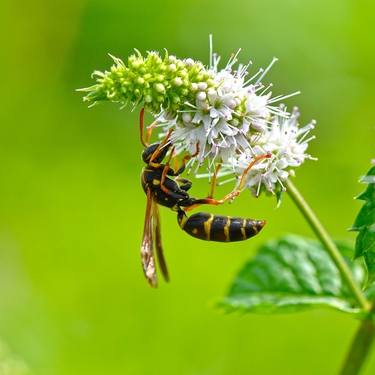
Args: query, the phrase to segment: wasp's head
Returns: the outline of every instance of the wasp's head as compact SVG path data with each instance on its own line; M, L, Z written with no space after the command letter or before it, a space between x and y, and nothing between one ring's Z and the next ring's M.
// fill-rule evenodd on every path
M168 147L164 147L160 149L159 148L159 147L161 143L160 142L156 142L147 147L142 153L142 160L147 164L149 164L152 157L153 157L152 161L157 164L161 163L164 158L165 157L168 150Z

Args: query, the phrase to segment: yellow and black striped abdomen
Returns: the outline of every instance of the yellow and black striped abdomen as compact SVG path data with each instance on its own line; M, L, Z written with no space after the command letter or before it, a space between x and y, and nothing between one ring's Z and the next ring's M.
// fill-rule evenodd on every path
M254 236L260 232L266 222L262 220L257 220L217 215L204 212L197 213L188 217L184 211L180 210L178 213L178 223L183 230L192 236L196 238L208 241L227 242L242 241Z

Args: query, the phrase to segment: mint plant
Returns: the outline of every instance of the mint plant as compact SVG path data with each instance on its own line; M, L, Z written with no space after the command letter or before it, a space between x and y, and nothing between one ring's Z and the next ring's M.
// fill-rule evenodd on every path
M111 101L124 105L141 106L155 116L155 120L149 127L149 132L153 131L173 145L174 157L186 161L187 173L193 172L196 177L207 178L214 184L233 182L232 198L247 188L255 198L261 195L274 196L280 206L282 193L288 193L315 233L318 241L291 234L271 240L261 246L256 255L243 268L233 282L227 296L217 306L230 312L252 313L266 313L295 312L312 308L332 308L351 315L362 322L340 374L345 375L358 374L370 349L375 333L374 316L375 282L375 167L371 168L362 181L368 184L366 190L357 198L365 201L351 229L359 232L355 248L348 242L333 241L291 180L295 175L295 170L307 160L318 160L307 153L308 143L316 137L309 135L316 125L314 120L302 127L298 123L299 111L295 107L290 113L281 101L298 93L272 97L272 83L266 86L261 82L276 59L264 70L260 70L249 77L250 62L244 65L236 65L239 51L231 56L224 69L219 70L220 57L213 53L212 42L210 38L210 61L207 67L202 63L189 58L181 60L166 52L162 59L157 52L149 52L145 58L138 51L128 58L127 64L112 55L115 64L106 72L95 71L96 85L78 90L86 93L84 100L96 105L104 101Z

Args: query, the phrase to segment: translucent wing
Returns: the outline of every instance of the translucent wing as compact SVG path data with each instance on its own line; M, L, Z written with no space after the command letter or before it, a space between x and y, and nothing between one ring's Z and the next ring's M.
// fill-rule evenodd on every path
M143 236L141 248L141 256L143 269L146 279L152 288L157 288L157 283L156 266L155 261L154 246L155 244L159 265L165 281L169 282L169 276L163 252L162 242L161 238L160 217L158 206L150 189L147 192L147 201Z
M158 206L155 202L152 207L153 213L152 215L153 219L153 229L157 256L159 265L165 280L167 283L169 280L169 276L165 260L163 253L163 250L161 236L161 225L160 216L158 208Z
M151 190L147 190L147 201L143 235L141 247L141 257L143 270L146 278L151 287L156 288L157 286L157 280L155 259L153 245L154 224L153 224L155 212L158 217L157 209L157 205L152 194Z

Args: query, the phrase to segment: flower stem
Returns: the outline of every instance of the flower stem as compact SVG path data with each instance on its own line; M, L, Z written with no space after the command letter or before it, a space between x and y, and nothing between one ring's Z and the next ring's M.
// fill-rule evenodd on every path
M349 268L336 246L316 216L302 196L292 182L289 179L286 183L287 191L310 225L319 239L327 250L328 251L337 267L346 281L351 291L359 306L364 310L369 312L371 308L370 304L366 298L357 282L355 281Z
M288 181L286 184L287 190L292 199L304 216L312 228L331 256L349 287L358 304L361 308L369 313L368 317L362 321L350 348L345 362L340 372L340 375L358 375L368 354L375 336L375 326L370 314L375 313L375 302L372 307L357 283L354 279L345 261L334 243L316 216L302 196L292 182Z
M359 373L370 350L373 341L375 336L375 326L373 320L369 317L361 322L360 326L354 338L346 359L340 372L340 375L354 375ZM375 302L371 309L371 313L375 313Z

